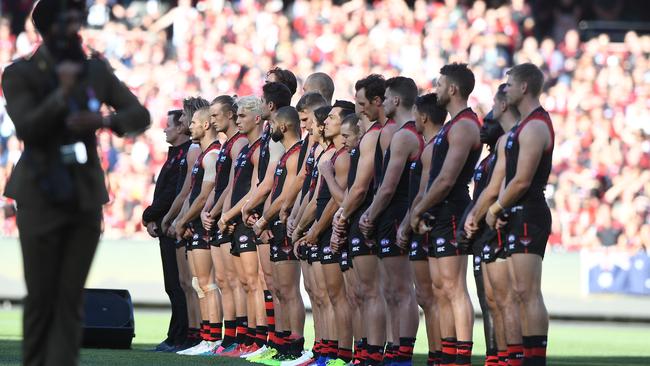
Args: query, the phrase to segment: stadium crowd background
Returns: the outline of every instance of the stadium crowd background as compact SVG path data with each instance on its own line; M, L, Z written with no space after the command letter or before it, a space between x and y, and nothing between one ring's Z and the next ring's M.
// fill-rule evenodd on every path
M333 77L336 87L335 98L352 100L353 82L373 72L389 77L400 74L415 79L422 91L430 91L440 66L453 61L469 63L478 80L469 102L482 116L490 110L493 94L508 68L515 63L532 62L543 68L549 81L542 98L544 107L552 114L556 133L555 167L547 190L554 225L549 247L553 251L609 247L632 253L650 244L650 36L628 32L615 43L605 33L582 42L577 31L579 19L633 19L638 12L621 0L585 2L562 0L552 2L515 0L499 6L498 1L440 2L352 1L337 5L327 1L210 1L179 0L177 4L154 0L142 1L89 0L88 27L83 32L84 42L105 57L151 112L153 127L137 139L118 139L105 132L99 133L100 148L110 187L111 201L105 208L105 238L148 238L139 221L153 194L155 177L165 159L167 148L162 130L168 108L180 107L183 97L201 95L209 99L220 94L246 95L260 92L267 71L276 65L293 71L300 81L314 71L324 71ZM22 20L31 7L31 0L8 1L0 19L0 71L17 56L28 55L40 41L30 22ZM22 150L0 100L0 191ZM6 236L17 236L14 219L5 219L1 232Z

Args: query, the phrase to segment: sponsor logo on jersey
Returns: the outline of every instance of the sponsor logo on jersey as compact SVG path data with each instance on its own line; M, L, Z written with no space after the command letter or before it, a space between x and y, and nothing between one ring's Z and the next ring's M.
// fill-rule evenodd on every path
M283 174L283 170L285 169L279 167L277 169L276 167L275 175L277 176L281 176Z
M474 179L476 181L480 181L482 177L482 173L481 171L477 171L475 174Z

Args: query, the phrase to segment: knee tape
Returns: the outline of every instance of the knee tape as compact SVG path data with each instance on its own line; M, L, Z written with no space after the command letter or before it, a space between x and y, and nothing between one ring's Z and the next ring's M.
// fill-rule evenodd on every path
M193 277L192 280L192 286L196 292L199 299L201 299L205 297L205 295L203 291L199 285L199 282L198 277Z
M206 290L203 292L205 293L217 290L218 289L218 285L214 283L213 283L206 286Z

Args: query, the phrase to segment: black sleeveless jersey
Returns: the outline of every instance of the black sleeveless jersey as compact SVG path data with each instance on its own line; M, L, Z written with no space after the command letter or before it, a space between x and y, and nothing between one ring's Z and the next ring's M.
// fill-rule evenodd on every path
M307 160L305 162L305 177L301 191L300 203L306 197L309 191L311 184L312 173L315 165L316 159L315 153L317 148L319 145L316 141L311 147L307 156ZM306 146L308 140L305 140L304 146Z
M473 180L474 184L473 195L473 200L476 201L482 192L487 186L491 178L497 159L497 149L495 146L494 150L479 163L474 172Z
M551 135L551 143L548 149L544 151L530 186L526 192L518 201L515 205L527 202L545 202L545 190L552 167L552 158L554 147L554 129L549 114L540 106L532 112L508 133L505 147L506 169L506 174L505 181L506 185L514 178L516 172L520 147L519 140L519 135L528 122L532 120L541 120L545 122Z
M216 204L216 202L227 187L232 165L231 153L233 145L241 138L246 138L246 136L238 132L227 140L222 147L219 153L216 164L215 191L214 199Z
M189 200L189 202L191 205L200 193L205 170L204 171L203 164L203 160L206 155L212 151L219 150L221 147L221 143L217 140L211 143L197 158L192 170L191 177L191 182Z
M373 186L375 193L380 186L383 176L383 169L384 165L383 162L384 158L384 154L381 147L381 135L383 131L383 128L392 125L396 123L393 119L389 119L383 127L378 137L375 152L374 177Z
M429 174L428 187L429 188L442 169L449 147L448 134L455 123L464 118L471 119L480 127L480 123L477 116L469 107L460 112L450 121L444 125L433 140L433 148L431 166ZM469 183L473 175L474 169L477 163L481 153L482 145L471 150L455 183L445 199L450 200L469 200Z
M425 148L433 142L433 139L425 144L420 152L420 156L416 160L411 162L409 168L409 193L408 200L409 204L412 204L419 191L420 184L423 165L421 159L421 155Z
M281 158L278 162L275 170L274 177L273 185L271 191L271 196L272 200L277 199L280 195L282 191L282 188L286 179L287 170L286 167L287 160L295 153L302 149L303 141L298 141L289 149L285 151Z
M326 181L323 177L320 177L321 182L316 200L316 219L319 220L323 213L325 208L332 197L331 192L328 185ZM333 166L338 158L345 150L344 146L334 153L330 160Z
M315 188L316 188L319 176L318 165L319 162L321 157L328 151L332 149L334 149L334 145L330 144L329 146L320 153L314 164L310 180L310 185L308 193L308 200L312 200L314 193L315 195Z
M260 148L260 154L258 162L258 185L262 182L266 174L270 160L270 155L269 146L271 139L270 135L271 135L270 123L267 122L264 126L262 134L260 138L261 143Z
M368 131L364 132L359 139L359 145L351 150L350 151L350 170L348 173L348 188L351 188L354 183L354 180L357 179L357 171L359 164L359 158L361 155L361 151L359 151L361 143L368 133L368 132L381 130L381 123L375 122L368 129ZM372 196L370 196L370 202L372 202ZM367 199L369 195L366 195L366 199ZM376 149L375 151L375 158L376 156Z
M231 199L231 207L241 200L251 189L251 182L253 171L252 157L262 143L261 138L250 144L250 143L242 149L235 162L234 167L235 171L233 181L233 187Z
M403 129L412 132L417 137L419 146L418 145L419 152L415 158L409 158L405 163L405 165L401 173L399 181L389 205L400 203L408 203L409 199L409 193L410 165L418 161L419 157L424 145L423 137L416 129L414 121L409 121L403 125L400 129L395 132L396 133ZM383 161L382 180L386 173L387 168L389 164L391 155L391 149L389 145Z
M191 140L189 140L183 144L179 146L179 154L176 159L179 159L179 164L178 168L179 170L179 174L176 186L175 195L178 196L182 189L185 179L187 172L188 167L187 158L187 154L189 150L192 143Z

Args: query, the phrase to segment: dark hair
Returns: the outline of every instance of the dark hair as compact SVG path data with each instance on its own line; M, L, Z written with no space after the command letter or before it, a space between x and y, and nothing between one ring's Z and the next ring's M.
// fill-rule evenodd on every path
M317 72L312 74L308 76L305 82L309 81L314 83L317 89L320 93L327 101L331 101L334 93L335 87L334 83L331 77L325 73L321 72Z
M345 124L349 124L352 131L356 136L360 133L359 118L355 113L351 113L353 114L349 114L344 117L341 123L341 125Z
M405 77L399 76L386 80L386 89L389 89L400 97L401 103L404 108L408 109L412 108L414 104L417 97L418 92L418 88L413 79Z
M282 69L278 67L275 67L267 72L267 77L271 75L275 75L280 83L284 84L289 90L292 97L296 93L297 87L297 80L295 76L291 71L286 69Z
M287 86L279 82L272 82L266 83L263 87L263 95L266 103L273 102L276 110L280 108L285 106L289 106L291 102L291 98L292 94Z
M450 83L454 84L458 87L460 94L463 98L467 99L473 90L475 85L475 80L473 72L467 67L467 64L461 63L454 63L443 66L440 71L440 74L445 76L449 79Z
M361 89L365 89L365 93L366 97L371 102L375 97L379 97L383 102L386 86L386 82L383 76L376 74L371 74L365 78L360 80L355 83L355 91L357 92L361 90Z
M420 96L416 98L415 105L417 111L426 115L434 124L439 125L444 123L447 115L446 109L437 105L437 93L428 93Z
M313 110L318 107L327 105L328 104L326 100L320 93L316 92L308 92L301 97L296 105L296 110L300 112L304 112L307 110Z
M200 97L188 97L183 100L183 109L188 119L191 119L195 112L200 109L205 107L209 107L210 103L206 100Z
M180 123L180 118L182 114L182 110L178 109L173 109L175 110L169 110L167 114L168 116L172 116L172 121L174 126L178 126Z
M274 119L279 122L281 121L283 123L293 130L296 135L300 135L300 123L299 116L297 110L293 107L289 106L285 106L280 108L275 112Z
M355 104L351 102L343 100L336 100L332 108L336 108L337 107L341 109L340 113L339 111L339 115L342 119L343 118L350 114L354 114L355 112Z
M506 74L512 76L516 80L520 82L525 82L528 87L528 91L534 96L539 96L542 90L544 82L544 76L541 70L535 65L531 63L523 63L515 66L509 70Z
M53 1L47 0L37 2L33 8L32 14L32 18L35 28L41 35L45 36L49 34L50 28L59 18L64 11L69 10L77 10L83 13L86 11L86 1L82 0Z
M318 126L324 126L326 120L330 112L333 107L329 106L324 106L318 108L314 110L314 115Z
M221 104L225 110L227 110L233 113L235 120L237 117L237 110L238 108L235 97L228 95L220 95L213 99L210 105Z
M507 84L503 83L499 85L496 94L496 99L500 100L501 101L506 101L506 93L505 91L506 85Z

